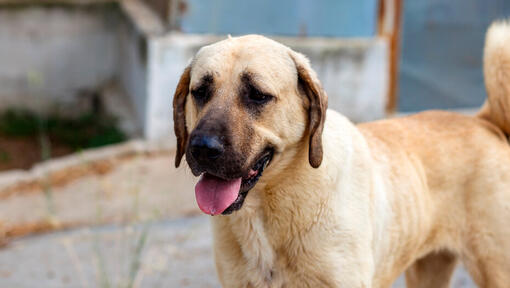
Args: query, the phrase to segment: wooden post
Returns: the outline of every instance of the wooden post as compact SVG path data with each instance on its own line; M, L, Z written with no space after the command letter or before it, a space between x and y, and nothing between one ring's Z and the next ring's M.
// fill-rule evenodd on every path
M389 61L389 84L386 105L386 113L391 114L397 110L398 96L398 81L400 49L401 33L402 5L402 0L379 0L378 18L377 25L378 36L386 38L389 44L389 55L388 53Z

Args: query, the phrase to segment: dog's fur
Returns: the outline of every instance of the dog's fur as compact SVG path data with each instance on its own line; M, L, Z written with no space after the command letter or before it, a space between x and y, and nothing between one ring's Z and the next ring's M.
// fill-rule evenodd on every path
M406 270L407 287L448 287L450 277L459 258L480 287L510 287L510 148L507 137L510 132L510 24L494 23L488 33L485 54L485 75L489 99L477 117L437 111L425 112L413 116L363 124L356 126L334 111L326 110L327 97L305 57L276 42L260 36L231 38L201 49L182 76L174 98L175 129L178 140L177 166L186 151L189 135L205 117L211 123L218 121L227 126L230 145L243 156L243 163L233 159L241 170L250 166L265 146L270 145L276 150L273 159L255 187L250 191L242 208L231 215L213 217L214 251L220 282L225 287L390 287L399 274ZM240 99L241 76L248 72L259 87L275 97L270 102L255 110L247 108ZM212 75L211 94L207 103L198 105L190 92L205 75Z

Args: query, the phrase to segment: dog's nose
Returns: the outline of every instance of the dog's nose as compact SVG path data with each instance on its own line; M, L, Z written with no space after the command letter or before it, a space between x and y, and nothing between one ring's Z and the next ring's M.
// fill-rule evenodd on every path
M191 138L190 144L191 154L198 162L212 160L219 158L223 154L224 150L224 146L216 136L196 135Z

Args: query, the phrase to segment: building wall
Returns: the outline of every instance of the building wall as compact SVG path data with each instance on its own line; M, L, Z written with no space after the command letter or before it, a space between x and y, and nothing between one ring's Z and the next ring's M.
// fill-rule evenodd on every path
M148 81L147 76L148 48L148 38L140 32L130 19L124 18L125 19L118 28L118 37L119 41L118 50L118 66L116 72L116 77L131 103L133 108L138 126L143 128L146 120L147 102L147 85Z
M149 51L148 78L148 91L147 104L144 134L146 138L153 139L167 137L174 139L173 126L172 106L173 96L179 79L184 69L194 55L204 44L215 42L210 37L194 35L172 35L152 38L150 42Z
M510 17L510 0L405 0L404 5L404 13L400 75L399 111L410 112L428 109L446 109L475 108L480 107L486 97L482 67L483 51L486 30L492 21Z
M77 96L85 91L102 85L113 77L117 71L118 61L117 53L118 49L117 27L121 17L114 5L96 5L81 7L66 5L21 5L19 6L0 6L0 109L9 106L20 106L40 110L47 110L59 105L71 104L77 101Z
M312 1L306 0L249 0L245 1L231 0L178 0L183 3L177 6L178 10L175 27L186 33L203 33L224 35L229 34L237 35L254 33L267 35L298 36L359 37L372 37L376 35L377 0L316 0Z

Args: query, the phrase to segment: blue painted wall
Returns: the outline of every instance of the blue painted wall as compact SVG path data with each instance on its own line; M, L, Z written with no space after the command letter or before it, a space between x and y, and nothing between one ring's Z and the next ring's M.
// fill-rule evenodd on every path
M400 71L400 77L399 110L408 112L429 109L440 109L477 107L481 105L486 97L483 75L482 61L485 32L492 21L510 16L510 0L404 0L403 38Z
M179 23L182 32L191 33L230 34L234 35L253 33L272 35L283 35L296 36L300 35L311 36L354 37L369 37L375 35L376 31L377 0L233 0L187 0L187 11L180 16Z

